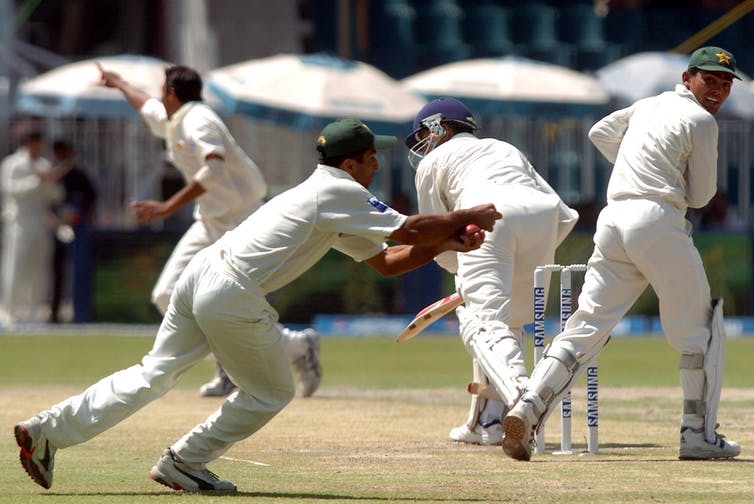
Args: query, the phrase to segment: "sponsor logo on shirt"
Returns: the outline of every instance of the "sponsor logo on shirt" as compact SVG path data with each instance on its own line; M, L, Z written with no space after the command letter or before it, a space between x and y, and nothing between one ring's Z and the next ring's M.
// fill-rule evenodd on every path
M186 151L193 152L196 150L197 144L192 138L187 142L180 140L176 143L176 150L181 151L188 150Z
M377 199L376 197L372 196L373 197L369 198L368 203L374 207L380 212L382 213L386 211L389 207L384 203Z

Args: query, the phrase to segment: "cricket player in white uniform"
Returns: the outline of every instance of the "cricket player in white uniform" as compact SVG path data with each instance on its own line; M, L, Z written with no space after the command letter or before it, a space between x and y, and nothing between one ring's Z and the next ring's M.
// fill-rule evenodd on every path
M147 223L154 219L166 218L184 205L194 202L194 222L179 241L164 267L152 293L152 301L163 316L178 278L196 252L217 241L226 232L234 228L261 205L267 192L267 185L260 170L238 145L223 122L211 108L201 101L202 81L197 72L185 66L171 66L166 69L162 100L157 99L130 85L119 74L101 69L101 85L119 89L135 109L139 112L154 135L166 141L168 159L183 175L187 184L166 201L137 201L132 204L140 222ZM312 329L294 331L282 327L287 355L299 374L301 395L307 397L313 394L319 385L322 371L318 356L319 348L319 335ZM200 388L200 393L205 396L225 396L236 387L218 363L215 378Z
M680 353L680 374L684 400L680 434L679 459L732 458L740 453L739 445L716 434L725 345L722 316L722 300L712 300L704 266L691 237L691 225L685 220L686 209L705 206L716 192L718 127L714 116L729 95L736 74L734 55L718 47L703 47L693 53L676 89L639 101L600 120L589 132L589 139L614 166L607 190L608 204L599 215L594 245L577 308L534 370L521 399L503 421L503 450L513 459L530 460L535 431L585 368L605 345L611 331L649 284L659 297L660 319L668 343Z
M48 160L43 157L43 138L40 132L31 132L26 135L20 148L1 162L0 169L0 193L2 201L2 226L3 230L1 273L3 311L0 323L8 327L20 323L41 322L46 319L52 272L50 266L53 247L53 232L50 220L51 206L63 199L64 191L55 181L55 174Z
M385 275L400 274L417 267L446 250L468 251L482 245L484 231L465 235L464 228L472 223L489 232L501 215L492 204L440 214L421 214L408 217L386 206L367 190L378 167L376 149L392 146L397 138L374 135L365 124L355 119L346 119L326 125L316 143L322 161L307 180L271 200L219 240L196 255L178 281L152 350L138 364L103 379L82 392L14 426L23 467L35 482L48 489L52 483L55 450L79 444L110 428L156 398L166 393L184 372L213 352L238 387L216 412L164 451L149 473L154 480L176 490L235 492L235 484L220 479L205 467L236 443L256 432L293 398L294 389L274 309L265 299L266 294L285 286L310 268L333 247ZM386 238L403 244L387 247Z
M510 144L496 139L479 139L473 134L477 127L474 117L464 104L454 98L440 98L425 105L415 116L413 132L405 140L411 150L409 157L416 169L415 181L419 211L433 213L472 207L484 201L492 201L504 216L479 249L463 254L448 252L438 256L437 262L455 276L456 284L465 304L457 309L462 339L474 362L474 380L484 380L485 376L493 384L505 403L473 397L467 423L451 430L450 438L457 441L484 444L499 444L502 440L501 417L518 400L523 382L529 376L524 362L523 325L533 319L532 297L534 270L539 265L553 263L556 248L575 225L579 215L566 205L520 151Z

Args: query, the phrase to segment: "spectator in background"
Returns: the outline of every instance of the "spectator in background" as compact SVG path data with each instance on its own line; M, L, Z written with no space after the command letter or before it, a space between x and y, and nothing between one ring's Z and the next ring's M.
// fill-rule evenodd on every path
M3 239L2 244L2 298L3 302L2 323L7 326L23 323L44 321L47 315L47 305L50 277L50 263L52 252L52 236L50 232L50 206L63 198L62 190L55 182L56 176L48 160L43 157L43 137L40 131L31 131L25 135L22 144L17 151L5 158L0 166L0 189L2 196Z
M91 227L95 213L96 193L93 183L84 171L74 164L74 150L68 142L58 139L53 144L53 153L55 162L54 171L65 194L63 201L53 209L56 217L57 230L55 234L52 267L53 275L49 322L57 324L60 320L60 306L64 297L64 288L68 280L72 280L72 299L74 311L73 322L87 322L90 318L91 254Z

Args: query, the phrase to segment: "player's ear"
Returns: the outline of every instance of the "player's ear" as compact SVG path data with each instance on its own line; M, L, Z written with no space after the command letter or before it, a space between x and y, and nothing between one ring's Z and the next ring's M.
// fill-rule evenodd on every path
M682 74L682 81L684 85L688 86L691 79L691 75L689 71L687 70L685 70Z

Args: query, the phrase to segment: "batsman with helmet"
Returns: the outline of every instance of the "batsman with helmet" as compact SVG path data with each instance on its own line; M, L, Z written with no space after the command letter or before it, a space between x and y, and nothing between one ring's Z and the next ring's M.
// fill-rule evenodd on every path
M474 363L474 381L491 381L504 403L473 396L467 423L451 430L450 438L457 441L481 444L500 444L502 436L500 420L504 412L516 402L528 374L524 362L523 325L531 321L533 316L531 301L534 271L537 265L553 263L555 249L575 225L578 214L566 205L519 150L510 144L496 139L476 137L477 124L470 110L461 102L452 98L440 98L425 105L416 115L411 133L406 139L411 164L416 169L415 180L420 212L441 212L473 207L481 202L492 201L504 217L487 236L481 248L465 253L447 252L437 257L437 263L455 276L456 284L465 305L457 308L462 340Z
M685 218L686 209L705 206L716 192L718 126L714 117L730 93L737 72L733 54L719 47L703 47L693 53L676 89L638 101L631 106L614 112L594 124L588 138L614 166L607 190L608 205L600 212L594 237L595 247L588 265L578 307L535 368L520 401L503 420L503 449L510 458L530 460L535 432L589 362L602 350L612 330L649 284L658 296L662 327L669 344L680 353L679 367L684 401L680 432L679 459L729 459L740 454L740 446L716 433L717 415L724 362L722 300L712 300L704 265L691 237L691 225Z

